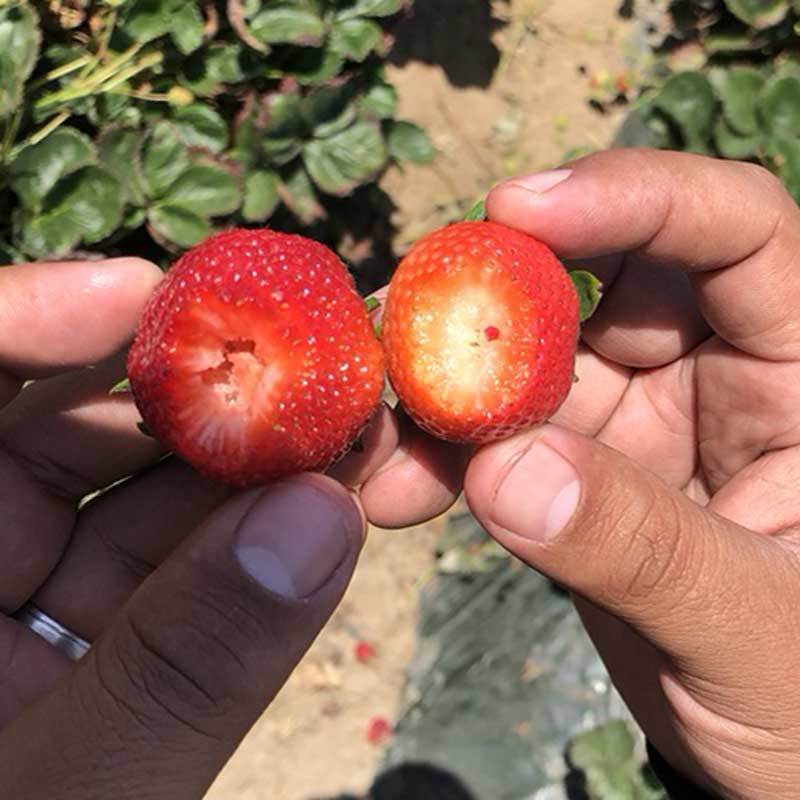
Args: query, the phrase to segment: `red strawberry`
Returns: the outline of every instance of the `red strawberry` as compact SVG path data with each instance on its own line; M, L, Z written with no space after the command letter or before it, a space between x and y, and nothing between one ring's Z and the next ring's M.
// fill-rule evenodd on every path
M131 389L148 430L203 473L222 482L240 486L255 485L293 472L323 469L343 453L365 425L379 401L382 388L382 354L364 305L341 261L323 245L302 237L265 230L239 230L216 234L182 256L170 270L144 310L127 362Z
M357 642L354 647L354 655L357 660L362 663L367 663L373 660L376 656L377 652L374 646L368 642L362 640Z
M404 407L418 425L438 437L455 441L479 443L505 437L549 419L564 401L572 385L579 326L579 298L565 268L544 244L522 233L494 222L459 222L425 236L413 246L391 279L382 321L382 335L390 381Z

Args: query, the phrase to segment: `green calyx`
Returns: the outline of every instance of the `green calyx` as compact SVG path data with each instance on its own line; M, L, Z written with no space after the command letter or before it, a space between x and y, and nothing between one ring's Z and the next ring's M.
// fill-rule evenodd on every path
M131 392L129 379L126 377L115 384L109 391L109 395L113 395L127 393Z
M602 298L603 286L600 280L591 272L583 270L573 270L568 272L571 281L576 290L579 301L579 318L581 323L587 321L595 312Z

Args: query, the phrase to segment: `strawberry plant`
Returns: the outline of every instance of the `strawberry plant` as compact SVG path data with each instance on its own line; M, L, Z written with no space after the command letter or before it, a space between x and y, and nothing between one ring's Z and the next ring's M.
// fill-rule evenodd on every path
M673 24L671 34L659 49L660 56L620 135L618 142L679 149L760 163L780 176L796 199L800 200L800 64L797 53L800 42L800 0L675 0L668 4ZM684 67L688 61L694 62L692 70Z
M0 0L0 262L69 255L84 251L138 253L166 262L172 254L195 244L221 226L258 224L277 219L283 228L313 230L318 238L345 230L379 174L395 160L429 161L434 153L424 133L414 125L394 119L396 95L383 73L392 24L409 4L409 0L204 0L49 0Z

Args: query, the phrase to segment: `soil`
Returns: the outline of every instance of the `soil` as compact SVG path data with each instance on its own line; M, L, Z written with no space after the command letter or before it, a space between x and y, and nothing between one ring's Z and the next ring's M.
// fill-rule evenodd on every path
M399 115L426 128L438 152L433 166L398 169L383 178L383 188L395 202L396 251L401 252L424 232L459 217L496 182L511 176L557 165L571 150L604 148L611 140L625 110L614 107L601 114L587 103L591 77L607 72L613 75L626 69L625 51L632 24L618 17L619 0L416 0L415 13L399 26L389 74L399 91ZM326 800L348 792L361 797L368 789L380 759L381 745L368 742L367 729L374 718L394 719L404 681L404 668L413 655L418 588L433 575L435 541L441 529L441 520L411 530L394 532L372 531L356 575L342 605L266 715L256 725L207 795L208 800ZM367 663L358 662L354 646L361 640L374 646L378 655Z

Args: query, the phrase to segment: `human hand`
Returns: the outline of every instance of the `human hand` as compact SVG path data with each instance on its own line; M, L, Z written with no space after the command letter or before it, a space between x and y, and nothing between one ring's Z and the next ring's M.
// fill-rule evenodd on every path
M795 298L800 281L800 212L776 178L758 167L673 153L611 151L579 160L564 171L508 182L494 189L486 201L490 218L526 231L599 274L607 289L600 309L584 329L576 370L580 380L551 425L482 448L470 463L465 480L466 497L480 523L509 550L574 593L580 613L615 682L648 737L673 766L724 797L762 800L800 798L800 709L797 674L800 657L800 491L800 325Z
M466 462L459 451L433 442L383 407L364 436L365 449L335 466L340 481L362 487L362 502L329 477L304 475L235 496L203 479L135 428L139 415L129 395L108 395L124 369L123 349L146 300L162 274L155 266L135 258L103 262L43 264L3 267L0 276L0 514L5 522L0 561L0 769L4 798L184 800L201 797L238 742L280 688L343 594L360 551L366 514L396 527L437 513L454 500ZM12 616L29 602L95 646L76 664ZM81 498L133 475L79 507Z

